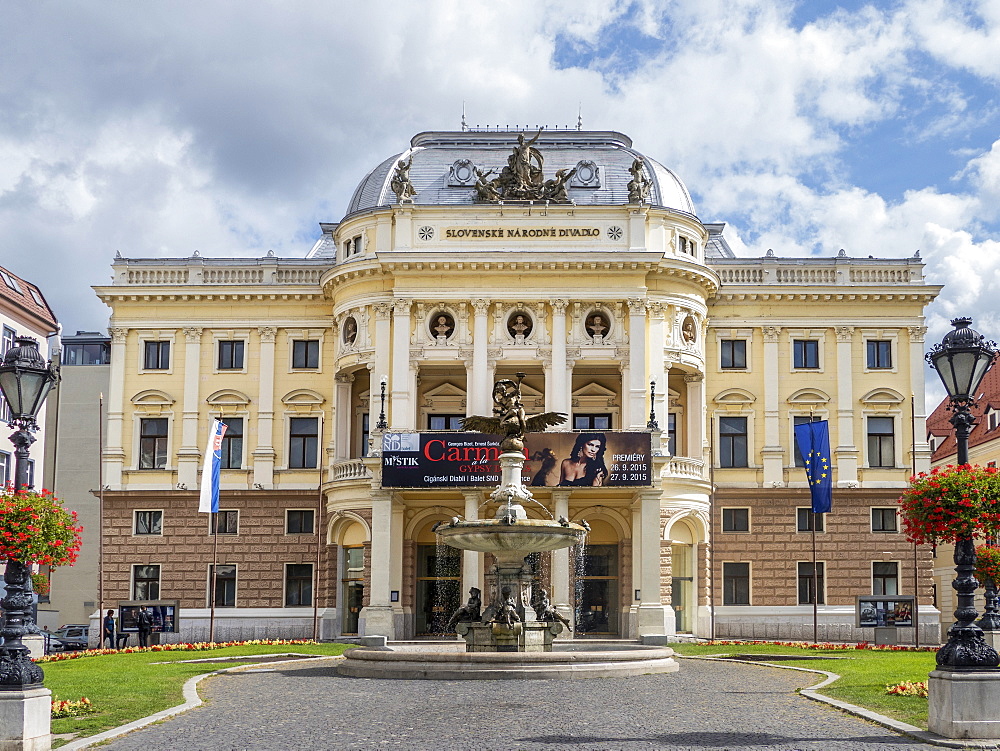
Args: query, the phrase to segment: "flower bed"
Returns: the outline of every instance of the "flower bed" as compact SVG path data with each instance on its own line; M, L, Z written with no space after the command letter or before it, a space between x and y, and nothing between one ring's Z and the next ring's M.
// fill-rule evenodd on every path
M91 713L97 710L86 696L77 701L59 700L58 697L53 697L51 708L51 717L54 719L78 716Z
M108 655L174 651L207 651L231 647L254 645L265 645L272 646L317 644L312 640L302 639L292 640L270 639L226 642L204 642L155 645L148 647L128 647L121 649L109 649L103 648L61 653L44 656L33 660L40 663L55 662L97 656Z
M886 684L886 693L891 695L928 697L928 681L904 681L898 684Z
M747 640L713 640L700 643L711 645L731 646L748 645L761 645L791 647L805 649L829 651L865 650L878 651L919 652L936 652L939 647L914 647L899 645L877 645L866 642L850 643L813 643L786 641Z

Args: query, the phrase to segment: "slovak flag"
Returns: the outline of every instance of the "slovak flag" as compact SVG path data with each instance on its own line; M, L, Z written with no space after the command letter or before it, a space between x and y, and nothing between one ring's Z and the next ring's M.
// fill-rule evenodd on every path
M217 513L219 509L219 495L222 439L227 428L226 424L214 419L205 453L201 482L199 512L206 513Z

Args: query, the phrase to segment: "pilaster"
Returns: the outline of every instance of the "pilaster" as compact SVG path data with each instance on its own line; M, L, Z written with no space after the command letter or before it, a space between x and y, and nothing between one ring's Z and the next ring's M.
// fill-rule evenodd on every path
M854 441L855 411L853 392L853 375L852 352L854 328L850 327L837 327L836 331L837 369L837 422L838 444L834 449L837 474L837 487L855 487L858 482L858 459L859 451Z
M785 455L780 436L779 401L778 346L781 329L777 327L764 326L763 330L764 352L763 362L764 380L764 445L761 450L764 474L763 479L766 488L784 484L783 468Z
M126 454L123 444L124 396L123 386L126 363L126 343L129 330L127 328L113 327L109 329L111 338L111 355L109 393L106 407L107 419L107 434L105 446L102 453L104 460L104 482L112 490L122 489L123 470Z
M628 302L629 314L629 331L630 345L629 352L627 413L624 423L634 430L645 429L646 415L645 409L647 389L645 376L646 372L646 300L642 298L630 298Z
M273 488L274 465L276 454L273 444L275 345L277 331L276 327L262 326L257 329L260 349L258 374L259 382L257 401L257 443L252 452L255 485L268 489Z
M179 485L191 488L199 487L199 469L202 462L201 451L199 447L199 414L200 400L199 396L200 354L203 329L199 327L190 327L183 330L185 339L184 389L182 408L181 442L177 456L177 480Z

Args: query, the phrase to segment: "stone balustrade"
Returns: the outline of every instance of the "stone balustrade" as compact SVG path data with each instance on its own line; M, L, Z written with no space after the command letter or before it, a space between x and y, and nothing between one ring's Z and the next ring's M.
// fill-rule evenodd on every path
M115 286L178 286L201 285L226 286L318 285L322 274L330 265L328 259L282 259L275 257L256 259L212 259L196 256L186 259L130 259L118 258L113 265Z
M370 479L372 476L365 464L363 459L352 459L334 464L331 469L331 480L336 481L366 479Z
M723 286L798 285L828 285L832 286L861 285L924 285L923 264L919 257L904 259L873 259L842 256L834 258L781 258L768 256L763 258L748 259L744 258L709 259L709 264L719 275Z

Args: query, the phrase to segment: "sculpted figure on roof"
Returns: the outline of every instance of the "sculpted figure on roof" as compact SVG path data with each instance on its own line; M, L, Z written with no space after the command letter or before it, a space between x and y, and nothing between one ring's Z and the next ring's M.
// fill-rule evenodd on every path
M400 202L411 199L416 195L416 191L409 177L409 170L412 164L412 154L408 160L399 160L394 174L390 183L391 188Z
M553 179L545 180L543 172L544 157L534 145L539 139L542 131L541 127L534 137L527 139L524 133L518 135L517 142L498 176L491 180L487 179L495 170L485 171L476 167L477 180L475 184L477 201L494 203L506 200L545 200L557 203L570 203L567 187L568 182L577 170L559 169Z

